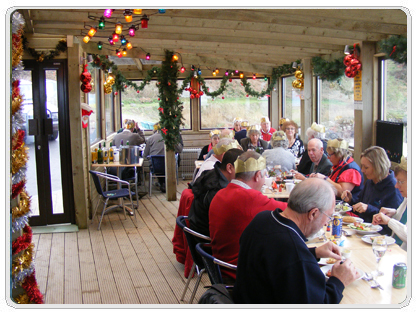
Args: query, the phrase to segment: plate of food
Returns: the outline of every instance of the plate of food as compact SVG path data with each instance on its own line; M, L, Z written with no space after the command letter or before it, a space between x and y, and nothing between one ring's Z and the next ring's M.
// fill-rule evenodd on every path
M347 226L351 229L355 230L357 232L356 233L365 235L366 234L375 234L380 231L382 230L382 226L378 225L373 225L370 223L360 223L356 222L353 224L348 224Z
M287 183L292 183L297 184L301 182L303 180L297 179L285 179L284 182Z
M325 266L331 266L331 268L336 261L337 263L337 260L333 258L321 258L319 262L318 260L318 264Z
M327 266L323 266L320 268L321 270L324 274L326 278L326 280L328 280L332 273L331 271L332 269L332 265L325 265ZM361 270L357 268L357 270L360 275L361 276L357 279L361 279L364 275L364 272Z
M352 210L352 207L347 203L340 201L342 202L338 202L335 207L335 212L343 214L347 212Z
M343 216L342 220L344 225L345 224L352 224L356 222L361 223L364 221L362 218L354 217L347 215L345 216Z
M389 236L379 235L364 235L361 239L365 242L369 244L372 244L374 240L375 239L377 238L384 237L388 245L394 244L396 242L394 238Z

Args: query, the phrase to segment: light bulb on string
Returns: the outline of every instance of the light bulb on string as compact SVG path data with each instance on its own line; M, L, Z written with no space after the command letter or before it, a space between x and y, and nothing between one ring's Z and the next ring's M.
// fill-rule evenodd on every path
M123 57L127 56L127 51L125 47L122 51L122 55Z
M137 15L141 15L142 13L142 9L133 9L133 14Z
M104 17L101 17L98 24L98 28L100 29L104 29L105 27L105 21Z
M83 42L86 43L88 43L89 42L91 38L87 35L83 38Z
M219 72L219 69L217 67L215 70L216 74L220 73Z
M198 75L201 75L202 73L203 72L199 69L201 68L198 68Z
M235 70L235 73L238 74L240 72L237 70Z
M193 65L191 65L191 70L194 71L195 70L195 66Z
M239 75L239 76L241 79L244 78L244 73L242 71Z
M114 43L115 43L119 41L119 37L117 33L113 33L112 39Z
M255 80L257 78L255 73L254 75L253 73L252 79Z
M112 36L110 36L108 40L110 45L114 45L115 43Z
M120 39L120 43L123 45L126 45L127 41L124 36L125 35L121 35Z
M100 40L97 44L97 46L98 50L102 50L103 44Z
M130 23L130 21L131 23L133 18L132 15L132 11L129 9L125 9L123 14L125 18L126 22Z
M182 66L180 70L181 73L184 73L186 70L184 66Z
M264 77L264 81L268 81L268 78L266 77Z
M212 73L213 76L216 76L217 74L215 70L213 70Z
M115 51L117 56L120 58L122 57L122 54L120 50L116 49L116 51Z
M151 56L150 53L147 53L146 56L146 60L150 60Z
M175 54L173 54L172 59L173 61L177 61L178 60L178 56Z
M135 35L136 28L133 24L131 27L130 25L129 31L129 35L130 37L134 37Z
M129 48L129 50L133 48L132 44L130 43L132 42L127 41L126 46L128 50Z
M141 27L144 29L148 28L148 24L149 18L148 19L147 15L144 15L141 19Z
M89 31L88 30L88 34L91 38L92 37L96 34L97 30L95 27L91 27Z
M226 70L225 75L226 76L230 75L229 74L228 70Z
M123 26L122 25L119 21L117 24L116 22L115 29L115 33L119 35L122 33Z
M105 16L103 17L110 18L111 18L111 16L114 10L112 9L106 9L103 14Z
M166 9L160 9L157 11L161 14L162 14L166 13Z

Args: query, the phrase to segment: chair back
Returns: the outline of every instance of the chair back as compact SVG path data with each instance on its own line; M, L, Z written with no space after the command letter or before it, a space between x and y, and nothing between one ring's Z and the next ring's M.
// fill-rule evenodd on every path
M223 284L214 284L216 285L211 285L207 291L202 295L198 303L199 304L234 304L234 302L227 286Z
M89 171L90 173L96 188L98 194L104 197L105 197L103 192L99 178L96 171L90 170Z
M206 240L207 242L211 241L210 237L206 236L195 231L194 231L188 227L186 221L189 218L186 216L178 216L176 220L177 225L183 229L193 261L197 265L199 270L200 270L205 267L202 258L196 250L196 246L198 242L197 243L196 237Z
M150 157L151 163L151 167L150 169L154 175L160 175L164 176L165 174L165 156L163 155L151 155Z
M219 265L214 262L215 258L215 257L212 256L212 249L209 244L205 244L199 243L196 246L196 251L200 254L206 270L207 270L210 280L212 285L217 284L223 284L222 274L221 273Z

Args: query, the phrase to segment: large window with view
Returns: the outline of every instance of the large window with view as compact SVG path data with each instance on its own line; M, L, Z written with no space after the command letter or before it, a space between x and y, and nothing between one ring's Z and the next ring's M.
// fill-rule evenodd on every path
M105 114L105 118L106 134L108 135L114 132L115 132L114 117L114 97L113 93L109 93L111 94L105 94L104 99Z
M122 120L129 119L134 119L142 130L152 130L155 123L159 122L160 119L159 114L159 100L158 102L159 94L159 90L156 84L156 81L151 81L144 89L138 93L133 87L127 87L122 94L121 102L122 104ZM180 96L179 101L183 102L183 110L184 124L181 128L182 130L191 128L190 96L189 91L184 91ZM178 88L181 88L183 81L179 80L178 82ZM142 81L133 81L136 85L141 85Z
M101 118L100 95L100 81L99 76L100 72L99 69L92 67L91 64L88 66L88 70L91 74L92 80L91 79L92 90L88 94L88 105L92 108L93 112L89 119L90 139L90 143L93 143L101 139Z
M380 66L381 70L380 87L380 116L381 120L393 122L403 123L403 155L407 156L408 147L407 144L407 68L406 64L399 64L391 60L382 59Z
M282 78L282 91L283 113L283 117L287 118L294 121L299 127L298 131L300 134L301 112L301 108L302 90L297 89L292 86L293 81L296 79L295 76L288 76Z
M260 124L260 120L262 116L269 116L269 97L265 96L262 98L247 97L242 85L240 79L232 79L232 81L227 83L227 88L223 95L213 99L205 94L200 98L201 129L226 128L232 128L234 118L238 117L248 121L251 125L256 124ZM249 80L252 89L258 92L265 90L268 86L268 80L258 78L254 80ZM218 90L221 83L221 79L205 79L206 86L212 91Z
M354 79L343 76L337 81L323 81L322 79L318 79L317 97L318 117L318 122L326 127L326 139L330 139L341 138L347 141L352 148L354 144Z

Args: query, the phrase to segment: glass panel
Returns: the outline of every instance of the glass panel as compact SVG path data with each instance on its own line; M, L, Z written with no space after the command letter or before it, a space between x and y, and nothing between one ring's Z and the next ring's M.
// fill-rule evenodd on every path
M326 131L326 139L342 138L349 142L350 147L354 147L354 79L343 76L339 81L331 82L318 79L318 123L325 125Z
M296 78L293 75L288 77L284 77L282 80L283 88L282 86L283 94L282 98L283 100L283 117L287 118L294 121L298 125L299 129L298 128L298 133L300 133L301 117L301 104L302 90L293 88L292 83Z
M383 102L383 109L382 120L394 122L401 122L404 124L403 143L403 155L407 157L407 66L404 64L398 64L391 60L383 60L383 74L384 76L382 80L384 82L382 98Z
M62 181L61 176L60 142L59 139L58 101L57 92L57 70L45 70L46 82L47 115L47 118L52 118L53 124L53 134L49 136L49 161L51 181L52 201L52 214L63 213Z
M239 117L248 121L251 125L256 124L260 124L260 120L262 116L269 116L269 101L267 95L262 98L247 97L242 85L240 79L232 79L232 81L227 83L227 89L221 96L213 99L205 94L200 97L201 125L201 129L224 128L233 128L233 122L234 118ZM268 82L263 79L249 80L252 89L258 92L265 90L268 86ZM205 79L205 82L210 91L215 91L219 89L221 83L221 79Z
M105 103L105 115L106 133L107 135L112 133L115 131L114 128L114 98L113 93L109 93L111 94L106 94L104 95Z
M31 205L30 207L32 212L31 215L35 216L39 216L38 190L35 152L34 135L28 136L28 120L33 118L33 106L32 83L32 72L28 70L24 70L22 75L22 79L20 81L20 92L23 98L23 103L21 112L24 122L22 130L25 130L25 144L28 149L28 156L26 176L27 181L26 184L26 190L29 196L31 196Z
M99 70L91 66L91 63L88 67L88 71L91 73L92 81L91 79L92 90L88 94L88 105L92 108L93 112L89 118L90 142L92 143L101 139L101 125L100 118L101 114L100 105L100 87Z
M159 109L159 90L156 85L156 81L151 81L139 94L132 86L125 89L122 94L122 120L127 119L134 119L142 130L152 130L154 124L160 121L158 107ZM180 100L183 104L184 108L183 110L184 124L180 129L191 129L190 97L188 91L184 91L180 96ZM178 88L181 88L183 81L179 79L178 84ZM139 86L143 81L134 81Z

